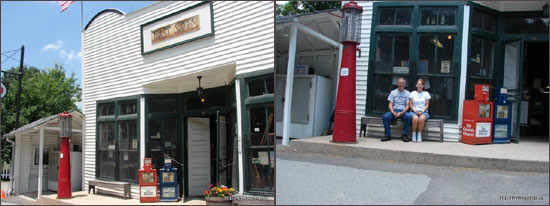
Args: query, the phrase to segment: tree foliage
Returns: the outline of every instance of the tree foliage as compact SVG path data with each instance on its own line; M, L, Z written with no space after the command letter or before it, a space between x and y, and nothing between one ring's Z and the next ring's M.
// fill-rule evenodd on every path
M54 68L48 68L44 70L40 70L32 66L23 68L24 75L22 81L21 104L19 127L26 125L41 118L60 113L60 112L77 109L76 103L81 101L81 91L73 72L67 79L65 70L63 65L55 64ZM17 96L18 84L18 75L12 74L4 74L2 80L8 89L6 97L2 99L2 119L1 123L2 131L2 135L10 132L16 129ZM3 138L2 143L2 160L9 162L11 148L11 144L7 143ZM14 72L18 72L20 67L12 67L9 71Z
M328 9L341 8L341 1L290 1L282 5L276 4L276 15L279 16L286 16L294 14L308 13L310 12L326 10Z

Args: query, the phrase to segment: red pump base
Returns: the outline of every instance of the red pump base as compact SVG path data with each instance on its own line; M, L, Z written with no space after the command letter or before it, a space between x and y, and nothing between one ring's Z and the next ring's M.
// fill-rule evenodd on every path
M356 138L356 58L357 42L343 42L343 49L341 67L339 77L338 92L334 120L334 126L332 142L341 143L357 143Z

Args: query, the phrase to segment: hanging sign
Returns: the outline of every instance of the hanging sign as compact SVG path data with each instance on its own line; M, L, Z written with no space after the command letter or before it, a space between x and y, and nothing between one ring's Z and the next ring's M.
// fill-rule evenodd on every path
M1 97L2 98L4 98L6 96L7 92L7 88L2 81L1 86L1 91L0 89Z
M212 6L212 2L202 2L152 21L141 25L141 33L142 55L145 55L193 41L209 36L214 35Z

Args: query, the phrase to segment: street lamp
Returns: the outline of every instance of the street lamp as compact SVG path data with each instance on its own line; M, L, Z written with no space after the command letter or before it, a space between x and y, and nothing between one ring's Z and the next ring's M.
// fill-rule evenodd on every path
M71 185L70 158L69 141L71 137L72 131L72 115L66 111L59 115L59 133L62 140L60 149L61 151L59 163L58 182L58 187L57 198L60 199L72 198Z
M363 11L362 7L353 2L349 2L343 5L342 10L343 17L342 21L342 25L340 29L340 41L343 45L343 48L341 66L339 74L339 80L334 122L334 126L332 142L345 143L357 143L356 138L356 84L356 51L360 51L357 47L360 43L361 15Z

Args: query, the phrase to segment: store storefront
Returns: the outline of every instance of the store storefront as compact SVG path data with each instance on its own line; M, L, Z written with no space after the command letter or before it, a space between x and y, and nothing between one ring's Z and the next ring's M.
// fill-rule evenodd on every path
M475 84L490 84L493 88L502 86L507 87L510 94L509 100L513 102L513 116L512 141L519 141L520 116L533 111L522 110L519 101L526 101L525 94L532 94L534 89L537 96L544 96L542 89L548 85L547 77L534 80L533 72L539 72L546 77L548 73L548 62L536 57L535 51L548 54L548 16L543 16L544 2L384 2L373 2L372 25L370 40L369 70L368 71L366 115L381 115L387 111L386 101L389 91L395 87L397 77L402 76L408 79L408 89L414 88L415 80L422 77L426 82L426 88L432 96L429 110L432 118L444 119L446 123L444 136L448 140L455 140L460 136L456 125L460 124L462 116L462 103L464 99L473 99ZM527 53L523 45L530 45L535 52ZM523 72L529 72L531 76L525 77ZM543 102L521 104L545 104ZM522 68L528 65L533 69ZM543 118L537 120L547 123ZM529 120L536 117L529 115Z
M273 122L269 120L273 115L273 4L269 2L159 2L128 14L111 9L100 12L89 22L83 34L83 110L86 115L84 129L84 190L88 185L88 181L94 179L128 182L132 183L132 198L139 198L138 171L143 165L143 158L152 158L154 168L162 168L165 158L171 158L174 166L178 169L179 196L201 196L210 185L219 183L236 188L242 194L273 196L274 174ZM251 12L235 13L235 9L246 9Z
M542 128L548 121L548 94L548 7L545 2L528 1L468 2L464 1L448 2L418 1L382 2L357 1L363 7L360 46L361 54L357 56L356 91L356 128L358 134L363 116L382 116L387 110L387 99L389 92L397 87L397 78L402 77L407 79L406 89L413 90L416 79L423 78L426 82L426 89L432 96L429 110L431 118L445 119L443 134L444 141L460 141L463 101L473 98L475 84L489 84L492 88L507 87L509 92L508 100L513 102L512 117L512 141L519 141L520 136L529 135L548 136L548 132ZM323 93L333 100L328 107L314 114L329 113L324 118L311 120L325 124L324 128L328 129L330 115L335 105L339 53L337 41L339 26L338 11L328 10L289 17L278 17L276 30L277 46L277 89L276 96L277 136L296 138L321 136L323 130L304 134L297 128L311 122L294 117L294 111L304 112L304 107L290 96L299 96L316 89L308 84L301 84L298 79L303 75L316 75L328 79L329 89ZM285 91L285 80L290 72L294 72L293 90ZM284 103L291 97L292 101L288 121L284 117ZM292 37L292 24L297 27L296 37ZM368 127L381 132L382 127ZM289 127L288 133L284 133L284 127Z

